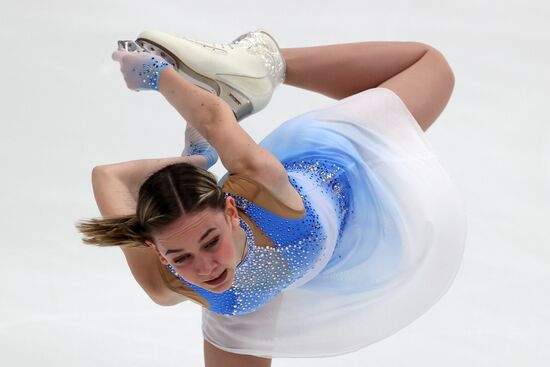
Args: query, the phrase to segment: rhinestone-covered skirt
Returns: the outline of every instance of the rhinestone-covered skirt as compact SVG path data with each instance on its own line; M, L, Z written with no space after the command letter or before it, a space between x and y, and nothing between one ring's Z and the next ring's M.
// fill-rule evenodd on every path
M255 312L236 316L224 315L203 309L203 336L211 343L229 352L267 357L318 357L338 355L355 351L395 333L422 315L446 293L457 273L463 254L466 229L465 211L459 192L437 158L415 119L398 96L387 88L374 88L338 101L327 107L302 114L282 124L259 144L272 152L286 167L290 177L305 183L314 163L321 161L345 171L348 201L338 199L339 187L333 186L329 191L315 190L316 196L330 195L333 210L319 210L320 223L341 223L323 229L333 243L325 244L331 251L330 259L294 287L289 287ZM330 169L323 174L331 180ZM345 216L345 226L341 221Z

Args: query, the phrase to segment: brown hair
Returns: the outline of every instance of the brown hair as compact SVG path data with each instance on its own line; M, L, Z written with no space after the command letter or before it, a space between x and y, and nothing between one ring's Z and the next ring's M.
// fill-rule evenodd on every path
M208 171L187 163L176 163L164 167L147 178L140 187L135 214L122 216L114 218L97 218L81 220L75 227L85 236L82 240L87 244L101 246L113 246L146 247L145 240L153 242L152 233L170 224L186 213L192 213L208 208L224 210L225 206L225 195L217 183L216 177Z

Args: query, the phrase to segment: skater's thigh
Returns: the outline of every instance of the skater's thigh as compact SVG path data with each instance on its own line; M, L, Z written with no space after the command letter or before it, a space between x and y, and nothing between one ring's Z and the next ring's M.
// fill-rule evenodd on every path
M251 367L271 367L271 358L263 358L249 355L245 355L227 352L222 350L205 340L204 341L204 351L205 367L240 367L244 366Z

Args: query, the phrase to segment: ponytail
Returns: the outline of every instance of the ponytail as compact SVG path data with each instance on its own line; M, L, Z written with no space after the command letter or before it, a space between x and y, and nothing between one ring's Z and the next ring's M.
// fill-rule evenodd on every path
M85 219L76 224L77 229L85 236L82 240L86 244L90 244L104 247L111 246L146 247L146 240L154 242L152 233L172 223L183 215L199 211L206 208L211 208L221 210L225 209L225 195L217 184L216 177L206 170L187 163L176 163L165 167L151 175L140 187L135 214L106 219Z
M76 226L77 228L84 236L82 240L85 244L95 245L103 247L114 246L141 247L146 247L145 240L151 240L150 236L146 235L144 229L138 221L136 215L128 215L119 217L106 219L101 219L97 218L81 220Z

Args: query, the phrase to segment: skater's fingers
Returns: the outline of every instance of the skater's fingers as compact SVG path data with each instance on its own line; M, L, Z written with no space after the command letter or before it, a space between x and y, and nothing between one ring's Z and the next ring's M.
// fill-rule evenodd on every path
M114 61L121 62L123 57L127 52L125 51L119 50L112 52L112 58Z

